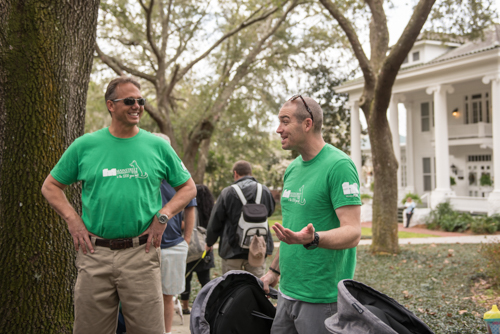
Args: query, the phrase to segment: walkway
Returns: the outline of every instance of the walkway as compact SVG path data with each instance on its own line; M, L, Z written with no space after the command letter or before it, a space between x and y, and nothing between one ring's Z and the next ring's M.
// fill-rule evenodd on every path
M500 235L475 235L468 233L449 232L430 230L422 226L417 226L406 228L400 223L397 230L401 231L431 235L436 237L418 238L399 238L399 244L428 244L439 243L443 244L460 243L467 243L471 244L493 242L500 242ZM371 245L371 239L362 239L358 245ZM372 227L371 222L361 224L362 227Z

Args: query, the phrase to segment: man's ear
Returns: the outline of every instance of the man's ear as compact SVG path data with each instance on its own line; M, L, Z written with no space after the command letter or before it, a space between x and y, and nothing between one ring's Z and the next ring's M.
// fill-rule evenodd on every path
M107 100L106 103L107 108L110 113L113 113L114 111L114 104L111 100Z
M313 130L314 123L313 122L311 118L306 118L303 123L303 127L305 132L309 132Z

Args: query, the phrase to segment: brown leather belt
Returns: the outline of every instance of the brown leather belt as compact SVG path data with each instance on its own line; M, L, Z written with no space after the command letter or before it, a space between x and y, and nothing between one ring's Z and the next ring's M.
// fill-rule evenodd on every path
M97 239L96 237L95 245L98 246L110 248L112 250L126 249L134 246L133 243L133 238L123 239ZM146 243L148 238L148 235L144 235L140 237L139 238L139 245L142 245Z

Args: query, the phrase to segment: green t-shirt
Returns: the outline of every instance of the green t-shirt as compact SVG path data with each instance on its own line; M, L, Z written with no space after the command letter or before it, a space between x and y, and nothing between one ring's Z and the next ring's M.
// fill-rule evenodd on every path
M78 181L82 181L82 218L89 232L106 239L126 238L138 236L148 228L155 214L162 206L160 191L161 180L164 179L173 187L179 186L189 180L190 174L168 142L142 129L134 137L125 139L112 136L107 128L88 134L75 140L65 152L50 174L61 183L68 185Z
M289 165L285 173L283 190L281 199L283 226L297 232L301 230L311 222L314 226L316 231L325 231L340 227L340 222L334 209L348 205L361 205L359 194L359 181L356 169L352 161L345 153L330 145L326 144L315 158L309 161L303 161L301 155ZM301 245L289 245L282 242L280 246L279 263L281 273L280 290L286 295L299 300L312 303L331 303L337 301L337 285L340 280L353 278L356 262L356 248L341 250L332 250L321 248L313 250L307 250Z

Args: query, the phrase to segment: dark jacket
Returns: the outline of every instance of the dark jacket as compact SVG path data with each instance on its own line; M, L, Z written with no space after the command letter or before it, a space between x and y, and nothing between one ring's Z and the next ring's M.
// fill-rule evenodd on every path
M212 211L207 230L207 245L212 246L220 236L219 255L224 259L248 259L248 249L240 248L235 239L236 232L243 205L234 189L230 186L223 189ZM257 188L257 182L255 178L251 176L244 176L235 182L241 189L248 203L255 203ZM267 207L268 211L268 217L272 215L275 209L275 202L269 189L263 185L261 203ZM274 244L270 233L267 242L267 255L272 255Z

